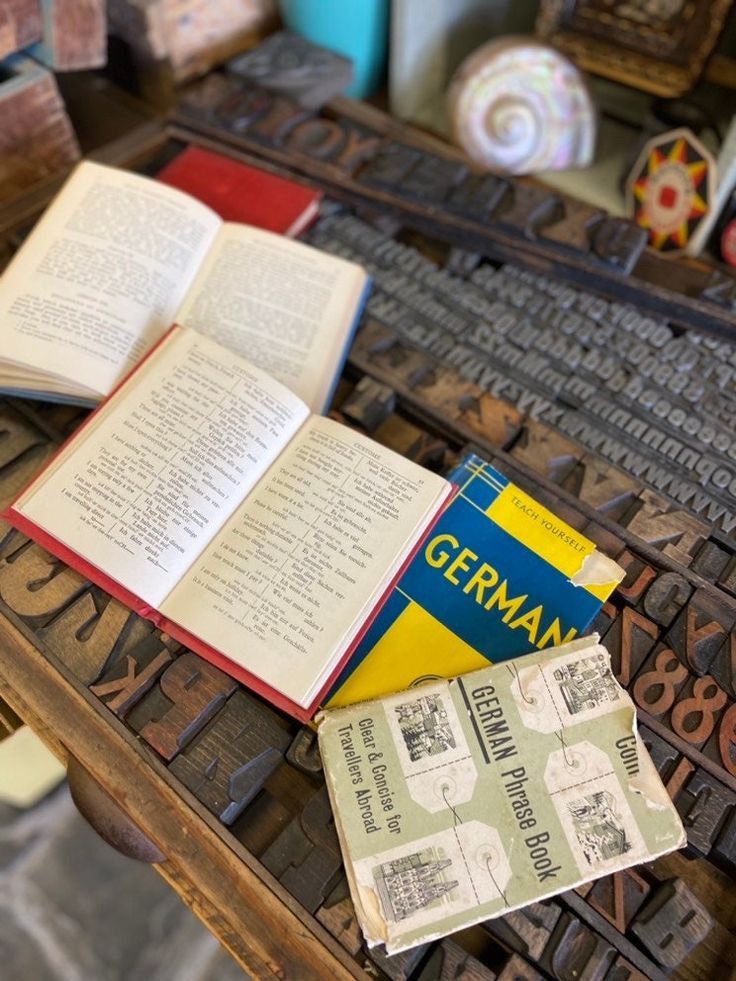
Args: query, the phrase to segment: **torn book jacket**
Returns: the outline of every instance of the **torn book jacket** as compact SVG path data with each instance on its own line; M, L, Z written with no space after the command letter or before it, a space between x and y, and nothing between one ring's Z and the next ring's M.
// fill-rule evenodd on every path
M450 681L434 681L389 697L323 713L319 720L319 744L356 914L369 946L382 942L390 955L685 846L686 838L681 821L636 730L635 706L611 673L609 652L593 636L482 669Z

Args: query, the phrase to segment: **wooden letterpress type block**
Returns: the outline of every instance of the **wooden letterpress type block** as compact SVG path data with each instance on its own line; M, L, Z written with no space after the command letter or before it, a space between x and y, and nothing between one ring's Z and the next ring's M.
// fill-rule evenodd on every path
M701 747L708 741L717 727L724 709L728 703L728 697L715 679L706 674L701 678L690 678L678 696L669 719L669 725L673 732L692 746Z
M359 166L374 155L381 144L381 138L363 128L352 125L343 120L333 120L320 117L315 119L307 119L290 129L285 139L285 144L290 151L333 163L342 170L351 173ZM384 214L384 218L390 217Z
M0 469L7 467L30 449L48 442L48 438L38 429L6 403L0 403Z
M719 269L714 271L702 292L702 298L736 312L736 277Z
M360 950L363 942L361 929L355 916L355 911L351 900L348 896L336 903L320 907L315 916L330 933L352 956L356 956Z
M736 610L732 605L720 602L706 589L698 589L693 595L687 605L678 615L669 629L667 636L671 647L690 670L701 677L709 672L712 664L727 641L727 637L736 622Z
M535 902L523 908L489 920L484 923L484 929L506 947L531 960L538 961L544 951L561 914L561 908L554 903L545 903Z
M601 638L604 638L609 630L620 615L620 611L611 601L605 601L590 624L590 632L598 633Z
M538 422L528 421L524 426L518 441L511 451L512 456L557 483L563 483L572 471L576 463L583 454L582 448L571 442L548 426Z
M689 759L683 755L679 759L675 768L665 785L670 798L674 801L676 801L682 790L686 782L695 770L695 766L691 763Z
M0 563L0 597L13 612L35 625L45 623L58 614L87 587L87 582L82 576L66 566L35 543L30 543L9 554Z
M736 810L732 810L718 833L709 857L716 862L726 866L730 870L736 868Z
M730 698L736 697L736 627L732 627L730 633L723 644L719 646L715 655L709 665L710 673Z
M643 599L643 605L646 615L665 628L669 627L677 615L689 600L693 590L683 576L675 572L664 572L648 587Z
M445 202L445 207L456 215L475 221L484 222L494 214L504 197L511 192L511 184L506 180L491 174L481 175L474 174L467 177L459 184L452 189Z
M552 224L563 216L563 207L561 199L555 194L544 188L532 185L522 184L518 181L513 184L512 193L504 198L503 207L494 218L499 224L510 227L530 238L535 238L542 226Z
M88 685L96 681L111 659L118 655L122 656L125 652L152 631L152 625L139 618L126 607L97 588L93 587L84 592L45 627L38 631L39 641L64 664L81 683Z
M0 58L4 58L9 55L21 50L40 40L42 32L40 0L6 0L0 9Z
M725 568L720 574L718 578L717 585L732 596L736 597L736 555L731 555Z
M611 656L611 668L618 682L626 687L637 673L645 660L652 650L659 636L659 629L657 625L632 608L627 606L621 612L605 635L605 644Z
M628 603L635 605L639 602L643 594L656 577L657 571L627 549L618 556L617 563L625 569L625 577L617 587L617 594L624 598Z
M640 492L642 485L617 468L586 452L580 459L578 465L565 483L565 487L590 506L616 520L628 509Z
M507 449L519 434L524 415L510 404L483 391L477 397L469 395L460 397L457 404L460 413L457 417L457 422L465 426L475 434L498 448Z
M556 978L603 977L617 956L615 948L569 912L563 912L540 961L540 966Z
M28 547L30 540L28 537L12 527L8 527L8 530L4 532L0 531L0 560L19 552L24 546Z
M688 847L703 856L709 855L714 843L726 821L736 808L736 795L705 770L698 768L692 775L682 791L677 798L676 805L688 836Z
M657 734L644 725L639 725L638 732L651 757L657 771L662 780L666 785L677 768L681 755L679 751Z
M286 759L293 766L299 770L311 776L318 777L322 772L322 764L316 732L308 727L302 727L293 738L286 752Z
M341 405L341 412L347 417L362 426L367 432L372 433L394 412L396 404L396 393L390 388L367 376L363 376L358 383L353 391Z
M631 921L648 897L651 887L634 869L628 869L605 877L596 881L587 896L587 902L610 922L620 933L625 934Z
M381 946L377 946L365 951L366 959L377 967L386 976L392 981L404 981L413 976L414 971L428 950L429 944L423 944L390 956L386 954L385 949Z
M658 645L645 662L637 676L632 689L632 696L637 705L655 718L661 718L669 712L690 676L688 670L681 663L674 652L668 648Z
M244 692L238 691L229 699L212 720L171 763L169 769L203 804L225 824L231 824L259 791L268 777L282 761L284 751L289 743L289 735L276 715Z
M641 972L622 957L618 956L613 965L605 976L605 981L648 981L647 975Z
M626 274L631 272L639 259L647 243L648 237L647 231L632 222L617 218L607 217L592 229L591 240L592 253L600 260Z
M519 956L515 954L508 959L503 968L497 975L497 981L542 981L543 976Z
M694 947L706 937L712 928L714 921L706 909L679 878L662 884L635 918L631 925L631 930L658 963L669 969L678 967Z
M121 653L102 675L97 683L90 686L90 691L103 701L107 708L122 719L154 684L163 671L171 662L174 656L170 647L165 644L159 632L154 632L132 648Z
M435 946L427 960L416 977L416 981L496 981L497 975L461 946L450 939L445 937L439 944Z
M728 565L729 553L711 541L705 541L690 565L691 570L711 582L716 582Z
M3 63L3 73L0 77L0 202L12 199L22 191L49 176L62 172L79 158L80 151L54 77L49 71L23 55L13 55Z
M573 199L564 199L564 213L559 220L541 229L539 234L541 238L576 252L588 253L591 247L590 243L592 230L605 216L605 212Z
M630 509L621 519L621 524L649 544L659 547L667 555L687 567L709 534L710 527L649 489L644 489L640 494Z
M249 136L268 145L277 146L281 144L292 129L311 114L292 100L280 95L269 95L266 110L251 122L247 128Z
M261 861L312 914L322 905L342 874L342 866L340 850L326 788L322 787L310 799L299 816L293 820L261 856Z
M413 461L437 473L443 473L447 468L446 460L449 450L448 444L428 433L422 433L409 445L404 454Z
M333 162L343 170L351 174L364 162L374 156L382 142L380 137L371 132L340 119L340 124L344 131L345 138L341 148ZM391 217L384 212L382 216L386 219Z
M731 703L723 712L708 741L702 749L704 755L726 771L730 775L736 777L736 704Z
M607 556L618 561L620 556L624 549L624 543L622 539L595 521L591 520L582 530L585 536L589 539Z
M313 159L324 160L331 160L335 158L344 145L346 136L345 132L338 122L330 119L318 117L304 120L289 130L285 143L289 150L298 154L303 154Z
M403 179L400 192L407 197L414 198L429 205L439 205L445 200L449 192L465 178L468 172L467 167L457 161L425 153Z
M166 760L171 760L215 714L237 687L237 683L221 671L193 653L186 651L167 667L155 688L147 693L135 706L126 718L126 723Z
M41 0L42 20L42 37L40 43L34 46L30 54L55 71L70 71L102 67L107 61L106 10L105 0Z
M398 144L389 144L382 147L358 172L359 182L394 191L401 185L405 177L421 158L422 152L416 149Z
M201 118L206 122L214 123L219 127L235 135L246 133L251 126L265 115L271 107L272 98L265 90L254 88L243 89L233 86L225 87L219 83L208 90L205 84L211 80L206 79L193 90L184 95L181 106L186 115ZM221 76L214 75L212 79L219 80Z
M349 59L327 49L313 44L305 38L287 31L278 31L268 37L255 48L230 60L227 65L228 71L250 83L293 98L306 108L317 109L326 102L338 95L351 83L353 76L353 65Z

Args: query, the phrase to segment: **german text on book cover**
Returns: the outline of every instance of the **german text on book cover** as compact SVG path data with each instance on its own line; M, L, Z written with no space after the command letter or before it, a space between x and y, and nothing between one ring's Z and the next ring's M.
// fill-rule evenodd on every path
M356 914L369 946L384 942L389 955L684 846L686 840L680 819L636 730L634 704L611 674L609 654L594 635L554 649L491 666L451 681L441 680L378 700L322 713L318 740Z
M598 551L593 543L537 502L478 456L469 455L448 477L460 490L436 525L423 548L416 555L347 666L326 705L331 709L404 689L432 677L449 678L503 660L568 642L587 630L599 608L625 574L621 567Z

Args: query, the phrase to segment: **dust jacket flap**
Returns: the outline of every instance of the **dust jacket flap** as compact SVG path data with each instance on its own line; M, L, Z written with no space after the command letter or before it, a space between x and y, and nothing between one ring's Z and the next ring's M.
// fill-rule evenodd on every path
M319 743L356 913L369 946L384 942L389 955L684 846L686 839L680 819L637 732L634 704L611 673L609 654L595 635L549 650L488 667L450 681L439 680L382 699L325 712L320 716Z

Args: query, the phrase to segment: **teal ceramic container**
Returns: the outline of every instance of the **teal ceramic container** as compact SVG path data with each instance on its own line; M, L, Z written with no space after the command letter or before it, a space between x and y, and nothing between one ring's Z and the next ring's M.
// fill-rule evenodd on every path
M279 5L284 26L314 43L350 58L354 66L354 81L344 94L357 98L364 98L372 94L380 85L384 77L388 44L389 0L280 0Z

